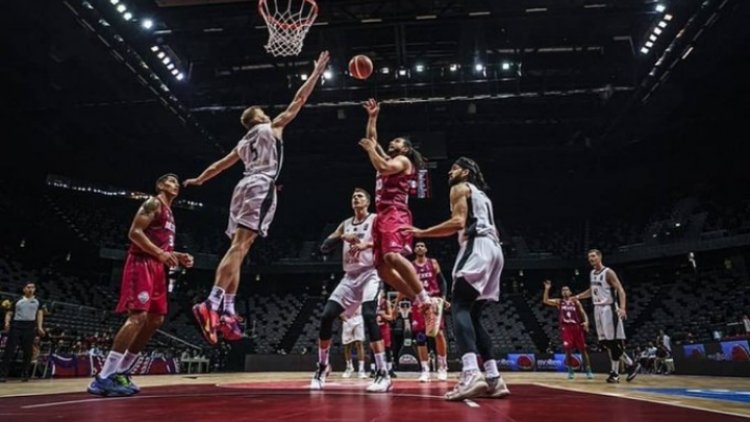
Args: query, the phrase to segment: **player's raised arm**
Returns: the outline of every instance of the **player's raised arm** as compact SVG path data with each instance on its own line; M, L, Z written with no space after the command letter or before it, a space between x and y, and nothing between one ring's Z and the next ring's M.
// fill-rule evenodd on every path
M400 155L389 160L384 154L382 156L379 151L379 146L375 140L370 138L364 138L360 140L359 145L366 151L371 162L376 171L385 176L395 174L406 171L406 172L410 171L412 165L408 158Z
M178 262L174 254L163 250L154 244L146 235L144 231L153 221L161 207L161 203L157 197L151 197L142 204L135 216L131 225L128 236L131 241L142 250L155 257L161 262L168 266L172 267L176 266Z
M375 140L376 144L376 152L382 157L386 157L386 154L378 142L377 129L377 119L379 114L380 106L376 100L372 98L365 102L363 106L366 110L368 114L368 120L365 137Z
M549 306L558 307L560 302L559 299L550 299L549 296L549 292L551 288L551 281L549 280L544 280L543 304Z
M196 178L187 179L183 182L183 186L187 187L190 186L200 186L207 181L211 179L236 163L240 158L236 148L234 148L231 152L221 159L211 164Z
M614 271L610 269L606 275L606 280L617 292L619 301L619 305L618 314L623 320L627 319L626 304L627 304L626 295L625 291L619 279Z
M306 102L316 85L318 80L325 70L330 59L329 51L322 51L314 64L314 70L305 83L299 88L290 104L288 105L287 109L274 118L272 122L272 128L281 130L295 118L302 107Z

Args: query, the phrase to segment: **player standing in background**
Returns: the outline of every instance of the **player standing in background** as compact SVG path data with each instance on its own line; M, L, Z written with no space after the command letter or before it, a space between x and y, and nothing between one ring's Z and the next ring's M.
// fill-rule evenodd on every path
M346 369L342 376L344 378L350 378L354 372L354 368L352 358L352 345L356 348L359 365L359 378L367 378L365 371L365 354L363 344L365 339L364 328L364 322L362 316L361 304L352 316L348 318L341 314L342 324L342 343L344 346L344 354L346 365Z
M387 371L385 351L377 321L378 294L380 281L373 263L373 226L377 215L369 213L370 197L366 191L357 187L352 195L351 204L354 211L354 216L343 221L333 233L326 239L321 247L322 253L329 253L339 241L343 240L343 250L342 257L345 274L327 302L321 315L317 369L309 387L314 390L320 390L324 388L329 368L329 353L334 321L342 315L349 319L361 305L364 325L370 340L370 344L375 357L377 372L375 379L367 388L368 392L380 393L390 391L392 384Z
M185 180L184 186L200 186L241 160L245 167L244 177L236 184L231 200L228 227L225 233L231 238L231 244L217 268L213 288L207 299L193 307L193 313L206 340L211 344L216 344L218 340L216 331L220 321L224 337L231 340L242 338L242 329L235 315L234 302L239 285L242 262L258 235L265 237L275 214L277 200L275 183L283 165L283 130L297 115L313 91L329 60L328 51L320 53L310 77L299 89L287 109L272 120L257 106L247 108L241 115L241 123L248 131L233 150L223 158L213 163L196 178Z
M573 297L569 286L563 286L561 291L562 299L549 299L549 292L551 285L551 281L547 280L544 283L543 304L557 308L559 312L559 326L561 339L566 356L566 363L568 366L568 378L572 379L575 377L572 363L572 350L575 349L583 355L585 367L588 379L593 379L593 374L591 368L590 360L587 349L584 332L589 332L589 324L588 317L580 302Z
M128 372L151 337L162 324L167 313L167 277L168 267L182 266L190 269L193 264L193 258L190 254L173 251L176 229L171 208L172 201L179 195L180 184L177 176L170 173L159 177L156 182L157 195L146 200L140 207L133 220L129 232L130 245L124 266L119 302L116 309L118 313L128 313L127 319L114 338L111 349L106 358L103 367L91 383L87 391L92 394L102 396L125 396L137 393L141 390L130 379Z
M626 338L623 321L627 319L626 306L626 293L616 273L603 265L601 251L592 248L587 255L588 260L593 269L590 274L590 288L574 297L578 300L592 298L594 306L594 317L599 340L603 347L608 349L611 361L611 372L606 381L610 383L619 383L619 369L621 360L625 363L628 374L626 379L629 383L636 377L640 368L640 364L632 360L625 352L625 346L624 342Z

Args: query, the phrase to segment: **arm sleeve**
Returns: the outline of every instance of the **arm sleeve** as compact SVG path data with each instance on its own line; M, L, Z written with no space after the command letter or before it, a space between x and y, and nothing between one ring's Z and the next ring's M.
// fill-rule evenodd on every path
M320 247L321 252L322 252L326 254L331 253L336 246L338 244L341 242L341 238L331 238L329 237L324 240Z
M440 292L441 297L445 297L447 294L447 282L442 271L438 274L438 281Z

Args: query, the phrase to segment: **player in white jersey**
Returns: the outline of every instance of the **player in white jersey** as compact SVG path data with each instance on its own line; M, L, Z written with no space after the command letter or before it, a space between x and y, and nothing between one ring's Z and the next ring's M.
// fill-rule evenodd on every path
M316 371L310 385L312 390L320 390L324 388L329 368L329 353L334 321L342 315L346 318L350 318L361 304L363 322L369 338L379 376L367 387L367 392L388 392L392 385L387 370L384 342L377 321L378 296L380 280L374 266L372 229L376 215L369 212L370 196L364 189L355 188L351 201L355 216L342 222L334 232L326 239L321 247L322 252L329 253L339 240L343 240L343 267L345 275L333 292L325 306L321 317L319 339L319 359Z
M501 398L511 394L498 370L490 336L480 322L483 307L490 301L499 301L500 278L504 262L503 254L499 239L499 234L494 222L492 203L485 192L488 188L477 162L462 156L452 166L449 172L451 216L449 220L424 230L408 228L417 238L432 237L445 237L457 233L460 249L453 271L452 311L454 323L454 331L463 366L459 383L445 396L447 400L455 401L473 397L484 397ZM477 354L483 358L486 380L479 371Z
M352 349L356 349L358 362L358 368L359 378L364 379L368 377L365 371L365 355L363 343L365 341L364 322L362 315L362 308L361 304L356 310L353 315L349 316L341 315L342 323L341 341L344 347L344 356L346 365L346 369L342 377L345 378L350 378L354 372L354 367L352 357Z
M608 349L611 360L611 373L607 380L608 383L619 383L619 368L621 359L626 365L628 374L626 379L629 382L636 377L640 368L640 364L632 360L625 352L624 342L626 338L623 321L627 319L626 304L626 294L619 279L613 270L604 266L602 262L602 253L597 249L592 249L587 253L588 260L592 268L590 275L590 288L576 296L577 300L593 298L595 323L599 340L603 347Z
M214 286L207 300L194 306L193 312L204 336L209 343L216 344L218 340L216 330L220 323L224 337L228 340L236 340L242 337L242 331L235 316L234 301L239 285L241 264L258 235L265 237L276 210L276 188L275 183L281 169L283 160L283 130L297 115L315 87L329 60L329 53L325 51L319 55L313 71L308 79L299 89L287 109L271 120L259 106L250 107L242 113L241 123L248 131L233 150L223 158L213 163L196 178L185 180L184 186L200 186L241 160L245 167L244 177L237 183L230 204L229 224L226 233L231 239L231 244L217 268ZM221 306L222 314L218 314Z

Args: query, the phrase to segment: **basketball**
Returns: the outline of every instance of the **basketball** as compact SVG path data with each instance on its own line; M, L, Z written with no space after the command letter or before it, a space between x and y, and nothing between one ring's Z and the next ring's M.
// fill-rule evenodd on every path
M349 62L349 71L351 76L357 79L363 80L368 78L372 74L373 68L373 64L371 60L368 56L364 55L355 55Z

